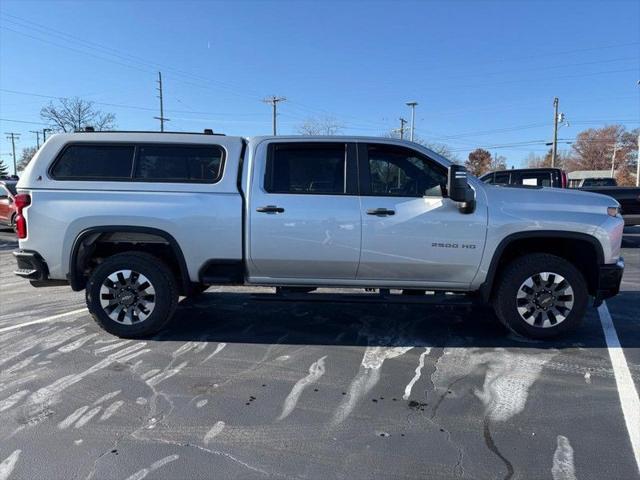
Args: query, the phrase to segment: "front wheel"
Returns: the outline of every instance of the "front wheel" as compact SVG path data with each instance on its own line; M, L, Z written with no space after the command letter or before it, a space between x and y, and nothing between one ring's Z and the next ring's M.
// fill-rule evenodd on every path
M178 297L176 280L169 268L158 258L142 252L132 252L110 256L94 270L87 284L86 291L86 300L88 308L94 319L105 331L124 338L137 338L149 336L159 331L168 323L177 305Z
M548 254L529 254L514 261L507 266L500 278L493 300L494 309L499 320L512 331L529 338L542 339L560 335L578 327L582 321L588 302L588 289L583 275L574 265L560 257Z

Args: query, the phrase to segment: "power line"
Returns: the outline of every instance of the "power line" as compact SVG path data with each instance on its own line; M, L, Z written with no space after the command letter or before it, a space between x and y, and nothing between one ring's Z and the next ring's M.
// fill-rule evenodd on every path
M48 35L62 40L66 42L73 42L74 46L80 45L91 50L100 50L106 54L128 62L134 62L135 65L119 62L111 58L99 57L93 52L84 51L67 45L63 45L23 32L4 27L5 29L63 48L71 50L142 71L150 71L146 69L140 68L136 65L144 64L154 68L160 67L175 72L176 75L215 84L230 91L236 95L249 96L244 93L240 93L227 83L213 80L154 62L149 61L141 57L129 54L99 43L75 36L23 18L3 12L5 20L20 28L28 28L32 33L35 29L40 35ZM519 56L516 60L524 60L534 58L542 58L559 55L566 55L579 52L618 48L638 45L640 42L631 42L629 43L615 44L556 52L529 56ZM560 77L556 76L553 78L568 78L631 71L636 70L615 70L617 71L594 72L586 74L565 76ZM575 64L568 65L582 65L620 61L625 60L626 58L621 58ZM194 85L200 88L210 88L195 83L182 80L177 80L184 83ZM316 107L308 107L316 111L329 111ZM126 107L112 104L120 108L141 108L139 107ZM531 82L531 78L520 80L514 82L524 81ZM494 85L497 83L493 82L485 85ZM513 81L501 82L510 84ZM555 68L555 66L541 68Z
M112 107L148 111L157 111L157 108L151 107L145 107L127 104L122 104L96 101L90 100L93 104ZM66 96L58 96L41 94L37 93L20 91L0 88L0 92L4 92L13 94L38 97L52 99L59 99L70 98ZM177 113L184 113L203 114L205 115L210 114L213 112L207 111L177 110L169 109L168 112ZM246 113L224 112L218 112L214 115L224 115L228 116L232 115L249 116L257 116L261 114L257 113Z
M38 122L26 121L22 120L8 119L4 118L0 118L0 121L2 121L14 123L31 124L36 125L47 125L46 123Z

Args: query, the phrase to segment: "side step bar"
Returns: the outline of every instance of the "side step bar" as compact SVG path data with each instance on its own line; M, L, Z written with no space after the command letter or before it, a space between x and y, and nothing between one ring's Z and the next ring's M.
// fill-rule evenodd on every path
M482 304L480 299L470 294L435 292L430 294L414 295L393 294L387 289L380 289L378 293L302 293L290 292L285 289L276 288L276 294L264 293L251 294L251 298L260 301L285 302L322 302L345 303L373 303L396 304L422 304L440 306L472 306Z

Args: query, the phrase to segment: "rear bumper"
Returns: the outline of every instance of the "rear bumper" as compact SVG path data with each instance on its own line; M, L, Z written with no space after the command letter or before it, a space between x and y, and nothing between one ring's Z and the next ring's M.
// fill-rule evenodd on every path
M49 271L46 263L41 256L37 252L26 250L20 250L18 251L14 251L13 254L17 262L17 268L13 273L28 280L43 281L48 279Z
M621 256L615 264L608 264L600 265L598 271L598 286L595 297L594 305L599 306L603 300L614 296L619 293L621 283L624 270L624 261Z
M47 264L41 256L36 251L22 250L12 252L17 262L17 269L13 272L18 276L31 281L31 285L35 287L56 286L65 285L69 282L62 280L55 280L49 279L49 272Z

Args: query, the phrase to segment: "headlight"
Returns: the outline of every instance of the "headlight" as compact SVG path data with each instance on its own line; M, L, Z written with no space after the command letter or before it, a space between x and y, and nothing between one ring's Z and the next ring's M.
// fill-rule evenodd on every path
M615 206L617 207L607 207L607 214L610 216L614 217L618 216L619 212L619 207Z

